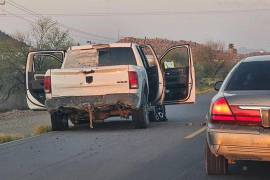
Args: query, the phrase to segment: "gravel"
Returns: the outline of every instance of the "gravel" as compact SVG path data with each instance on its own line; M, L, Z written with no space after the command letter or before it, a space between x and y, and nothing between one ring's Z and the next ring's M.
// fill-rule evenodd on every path
M37 111L23 110L25 111L19 110L13 110L13 111L2 113L0 115L0 134L14 135L24 137L28 137L33 135L34 131L34 129L40 126L49 126L50 124L50 119L49 114L45 111Z

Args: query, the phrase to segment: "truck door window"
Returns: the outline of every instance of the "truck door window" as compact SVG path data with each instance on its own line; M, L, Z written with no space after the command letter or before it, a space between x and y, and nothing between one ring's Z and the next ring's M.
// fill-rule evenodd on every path
M151 55L151 51L147 46L143 47L138 47L138 49L140 53L145 64L147 64L147 73L148 77L149 91L149 98L150 102L154 101L157 95L159 88L159 81L158 68L154 58L152 54Z
M163 67L165 74L166 86L165 97L165 101L172 101L176 99L184 99L188 96L189 74L189 53L188 48L184 47L176 47L178 48L171 49L168 53L164 55L161 61L161 66Z
M148 69L149 65L147 61L147 59L141 48L142 47L137 47L137 49L139 53L142 60L142 62L145 68Z
M33 64L33 71L36 73L45 74L48 69L56 69L61 67L62 63L63 55L60 53L54 53L56 54L45 55L47 54L41 55L34 55Z
M56 69L60 68L62 64L63 54L62 52L51 53L47 54L44 52L45 53L35 54L33 58L32 71L28 72L28 84L29 90L34 98L41 102L43 105L45 101L45 95L43 87L43 82L45 73L50 69Z

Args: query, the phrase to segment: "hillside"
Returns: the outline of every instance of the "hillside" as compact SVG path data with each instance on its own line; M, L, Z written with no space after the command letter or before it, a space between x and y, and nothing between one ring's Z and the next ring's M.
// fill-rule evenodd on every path
M19 48L23 45L25 45L24 43L19 41L15 39L9 35L5 33L0 30L0 47L9 48Z
M12 37L11 37L5 33L1 31L0 32L0 40L3 41L13 39Z
M25 70L24 70L26 58L24 50L28 50L26 44L17 40L13 38L9 35L1 31L0 32L0 61L1 59L0 70L0 111L3 111L13 109L25 109L25 93L24 88L25 84L24 81L25 77L24 74Z
M189 44L194 47L200 46L200 44L195 42L189 41L179 40L181 41L174 41L166 39L157 38L153 39L143 39L131 37L126 37L124 38L119 40L118 42L124 43L133 42L131 43L144 44L148 44L152 45L158 56L162 55L166 49L167 49L172 46L182 44Z

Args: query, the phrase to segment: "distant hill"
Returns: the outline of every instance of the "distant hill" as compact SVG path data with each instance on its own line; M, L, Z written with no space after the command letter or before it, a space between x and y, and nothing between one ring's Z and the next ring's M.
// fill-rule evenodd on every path
M25 43L19 41L15 39L9 35L5 33L0 30L0 46L3 47L3 46L6 47L19 47L26 44L23 44Z
M9 35L1 31L0 32L0 42L7 41L18 41L16 40Z
M152 45L158 56L162 55L166 50L172 46L182 44L189 44L194 47L199 46L200 46L200 44L195 42L182 40L176 41L174 41L166 39L157 38L149 39L145 39L130 37L126 37L124 38L119 40L118 42L124 43L133 42L131 43L144 44L148 44Z
M239 47L238 49L238 53L243 54L248 54L256 52L267 52L263 49L251 49L244 47Z

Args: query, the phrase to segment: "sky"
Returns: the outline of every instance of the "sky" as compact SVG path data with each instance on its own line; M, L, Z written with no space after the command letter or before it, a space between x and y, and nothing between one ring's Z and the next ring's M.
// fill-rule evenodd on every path
M144 37L153 38L166 38L172 40L189 40L201 43L209 41L220 41L226 43L234 43L237 48L241 47L245 47L253 49L261 49L270 50L270 42L268 38L270 30L270 0L168 0L164 1L152 0L53 0L40 1L34 0L6 0L6 5L0 5L0 30L10 34L17 32L25 32L29 31L31 22L37 19L37 15L34 16L20 9L26 8L44 16L50 17L62 24L64 28L71 27L70 33L75 40L81 43L88 41L100 43L114 41L122 37L130 36L144 38ZM4 1L0 0L0 3Z

